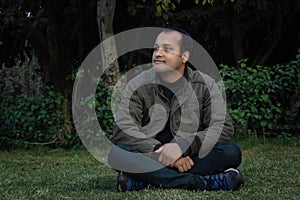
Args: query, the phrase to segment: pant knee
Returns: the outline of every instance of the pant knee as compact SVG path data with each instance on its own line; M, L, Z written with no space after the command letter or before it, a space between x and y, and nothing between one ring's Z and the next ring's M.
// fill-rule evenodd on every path
M228 145L228 147L226 149L226 157L231 160L233 167L237 167L241 164L242 158L242 154L241 150L238 145L237 145L234 143L230 142Z

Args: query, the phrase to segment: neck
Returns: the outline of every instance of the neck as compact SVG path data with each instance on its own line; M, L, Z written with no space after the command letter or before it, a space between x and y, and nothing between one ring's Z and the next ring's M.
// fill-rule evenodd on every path
M161 78L166 82L169 83L173 83L180 79L183 76L185 67L180 68L179 70L175 70L166 72L160 73Z

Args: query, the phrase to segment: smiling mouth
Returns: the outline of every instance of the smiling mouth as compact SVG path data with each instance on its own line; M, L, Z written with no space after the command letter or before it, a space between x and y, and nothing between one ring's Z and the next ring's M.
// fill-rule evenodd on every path
M154 64L165 64L165 61L159 60L154 60Z

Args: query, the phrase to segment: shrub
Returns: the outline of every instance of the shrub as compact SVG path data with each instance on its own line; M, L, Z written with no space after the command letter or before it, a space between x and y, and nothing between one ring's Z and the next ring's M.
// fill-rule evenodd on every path
M223 79L227 95L227 101L229 105L229 112L235 123L236 131L239 133L244 135L248 133L261 134L271 133L276 134L292 131L292 129L299 129L299 124L294 127L288 123L296 120L299 108L299 78L300 74L299 70L300 62L300 56L298 55L296 60L282 65L279 64L271 67L263 66L259 66L251 67L247 65L247 60L241 60L240 63L241 68L238 69L232 66L220 65L221 69L220 72L223 77ZM291 99L295 99L293 105L289 103Z
M113 119L113 115L111 107L111 102L112 92L107 86L107 85L102 78L98 83L94 94L85 94L85 96L82 96L80 100L80 105L77 105L76 109L77 109L76 113L83 113L81 117L80 121L76 122L80 124L78 124L77 131L80 136L80 139L83 140L85 145L95 146L99 145L103 138L101 137L106 136L110 139L112 135ZM95 124L99 124L101 129L98 129L98 126Z
M103 134L105 134L110 137L112 136L113 121L114 121L111 105L112 91L108 90L106 85L102 79L101 79L98 84L97 86L95 98L96 100L95 107L97 118L103 131L104 131Z
M65 116L61 108L65 100L62 95L56 93L48 86L45 91L45 95L38 94L27 96L3 96L0 101L0 113L1 111L0 120L1 121L0 128L1 135L0 138L0 143L2 147L8 147L14 145L25 145L25 147L33 143L47 143L55 145L61 144L64 140L69 139L63 134L65 121Z

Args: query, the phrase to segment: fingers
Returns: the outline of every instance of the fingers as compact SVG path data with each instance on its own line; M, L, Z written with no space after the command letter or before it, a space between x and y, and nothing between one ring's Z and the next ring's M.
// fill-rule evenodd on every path
M179 166L178 169L179 172L185 172L184 168L181 166Z
M188 157L188 161L191 167L194 166L194 163L192 159L188 156L187 159Z
M183 166L183 168L185 171L185 172L190 170L192 166L191 166L189 162L185 162Z
M191 168L191 166L187 163L185 163L179 166L178 167L178 171L181 172L185 172L190 170Z
M194 164L193 160L188 156L184 158L181 158L176 161L174 166L178 169L179 172L185 172L190 170Z

